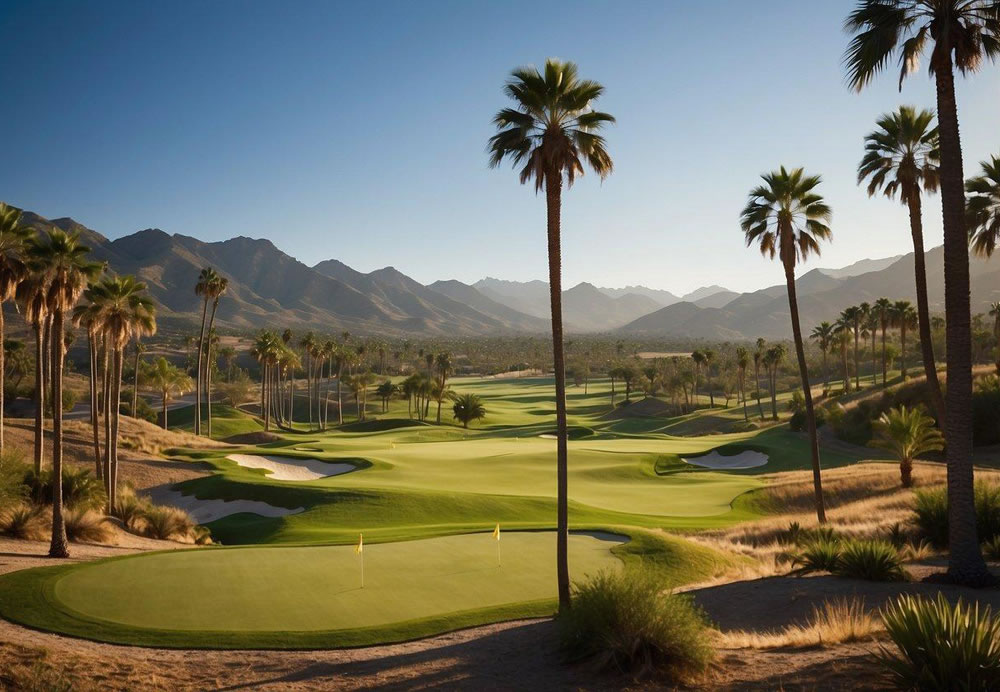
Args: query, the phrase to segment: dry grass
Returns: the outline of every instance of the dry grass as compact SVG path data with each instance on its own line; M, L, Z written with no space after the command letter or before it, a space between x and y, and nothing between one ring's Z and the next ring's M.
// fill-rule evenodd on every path
M25 503L14 506L0 512L0 535L22 540L43 540L49 528L49 524L46 520L43 508Z
M72 542L109 543L115 534L109 525L106 517L95 512L87 510L81 511L69 509L64 512L67 536Z
M827 510L828 526L844 537L864 539L889 539L896 524L907 543L900 549L907 561L925 560L935 554L927 543L918 543L909 528L913 504L913 491L900 487L897 464L881 462L867 462L823 472L824 497ZM804 530L818 526L814 513L812 475L810 471L793 471L761 476L769 485L760 491L765 506L785 510L765 518L723 529L700 532L688 538L713 548L749 557L753 562L742 564L711 582L716 584L788 573L791 567L784 558L790 547L781 541L792 522L797 522ZM914 484L917 489L939 486L945 484L945 469L941 464L916 463L914 470ZM977 469L977 477L1000 482L1000 472Z
M745 648L762 649L819 647L852 642L870 640L883 629L880 617L866 609L862 600L855 598L849 599L845 598L824 602L821 607L814 608L812 615L804 626L790 624L778 632L763 632L733 631L719 634L718 645L723 648Z

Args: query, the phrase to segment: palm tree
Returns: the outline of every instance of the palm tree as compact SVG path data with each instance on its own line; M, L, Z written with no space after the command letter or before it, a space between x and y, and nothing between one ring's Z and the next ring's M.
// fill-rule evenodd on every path
M202 298L203 307L197 353L197 384L195 414L195 434L200 436L202 416L201 409L203 388L204 384L202 379L203 369L203 363L208 304L212 296L212 290L220 278L213 268L207 267L201 270L195 285L195 294Z
M313 394L312 383L312 356L316 348L318 342L313 332L309 332L299 340L299 345L303 350L305 357L305 365L307 396L307 401L309 430L311 431L313 427L313 415L312 398Z
M52 494L53 506L51 543L49 555L53 557L68 557L69 553L63 513L62 482L63 440L62 384L65 344L61 337L64 333L67 313L71 311L90 280L96 277L103 267L87 258L90 249L80 244L78 234L55 229L35 239L28 251L30 270L43 276L47 313L52 316L52 330L59 337L51 339L53 407L53 475Z
M756 398L760 417L762 421L765 419L760 396L761 390L759 374L761 364L766 348L766 341L762 338L757 338L755 345L755 349L753 356L755 375Z
M439 379L433 380L431 391L431 398L437 403L437 418L436 423L440 426L440 413L443 400L448 399L452 393L451 387L443 382Z
M877 386L878 382L877 375L877 360L878 356L876 344L880 325L880 320L877 311L866 303L862 305L867 308L866 317L863 329L866 337L871 339L871 352L872 378L873 386Z
M975 519L972 451L972 374L969 258L965 214L964 179L954 80L956 67L963 75L978 70L985 57L994 60L1000 53L1000 4L995 0L861 0L846 22L846 28L856 34L846 54L850 85L859 90L869 84L895 54L899 54L900 82L919 65L918 59L928 48L931 53L929 68L936 81L940 147L940 181L944 231L947 388L945 405L947 446L946 450L949 508L949 576L952 581L968 585L992 583L994 578L985 566L978 539Z
M612 116L592 109L592 105L602 94L605 88L596 82L578 79L576 64L548 59L543 74L534 68L518 68L512 72L512 78L505 87L505 93L516 104L498 112L493 121L498 131L489 141L491 168L508 159L521 168L520 179L522 184L534 179L536 192L546 192L550 299L552 316L553 350L556 392L557 442L557 577L560 612L566 611L570 605L570 583L568 567L567 435L562 313L560 225L561 195L564 180L571 187L577 176L584 173L583 159L603 179L612 172L613 164L602 137L596 131L615 120Z
M88 287L84 293L95 312L95 321L99 324L107 351L105 358L111 363L112 371L111 387L105 392L105 398L111 405L105 404L106 415L105 430L106 436L104 477L108 500L109 511L113 512L116 504L118 472L118 434L120 423L120 406L122 375L125 347L132 338L155 334L156 329L155 314L155 305L146 292L146 284L130 276L110 277Z
M764 255L773 258L778 254L783 264L796 352L805 402L811 450L817 518L820 523L825 522L819 450L814 409L799 319L795 282L795 266L798 260L805 260L811 254L820 254L819 241L829 240L832 234L828 224L832 216L831 209L815 191L822 179L818 176L806 176L801 168L788 171L783 167L762 177L765 183L750 191L748 202L741 215L741 225L748 246L756 242Z
M35 385L34 389L35 409L34 434L34 468L36 475L41 473L44 453L44 421L45 387L44 366L45 360L43 331L48 315L46 276L40 272L31 272L18 286L16 292L17 300L23 305L25 320L32 326L35 343ZM28 259L34 250L34 238L28 248Z
M933 451L941 451L944 447L944 437L936 427L934 419L926 415L922 407L908 407L901 405L882 414L874 426L875 438L871 441L870 445L890 452L900 460L901 487L908 488L912 486L912 473L913 461L918 455Z
M447 378L451 371L452 365L449 352L442 352L437 355L435 361L438 370L440 389L435 392L435 397L437 404L437 414L436 421L439 426L441 422L441 410L442 398L447 396L448 390L446 383Z
M764 355L763 360L768 372L772 414L772 420L777 421L778 417L776 404L777 386L776 380L778 367L785 356L785 348L783 344L777 344L767 349Z
M907 377L906 358L906 332L908 328L914 325L917 319L917 315L913 307L909 301L902 300L893 303L890 314L892 324L900 330L901 348L900 360L901 368L901 377L905 381Z
M848 349L851 339L851 321L844 319L842 315L836 322L834 326L834 344L838 347L840 351L842 370L843 391L846 395L850 390L850 375L848 361Z
M695 349L691 354L691 359L694 365L694 389L693 394L695 405L697 407L698 399L698 388L701 368L705 361L705 354L700 350Z
M376 392L382 402L382 411L383 413L387 411L389 401L396 392L397 391L396 386L389 380L385 380L377 387Z
M134 346L133 350L134 354L134 383L133 395L131 405L131 416L138 418L137 411L138 393L140 382L140 375L141 355L145 352L146 348L145 344L141 342L141 337L135 334Z
M144 374L144 379L148 386L160 395L162 404L162 426L164 430L168 430L168 405L171 398L175 395L182 395L188 392L194 384L189 376L180 369L169 363L165 358L160 357L147 368Z
M892 200L898 192L900 200L908 209L911 235L914 251L914 274L923 362L932 402L940 420L944 420L944 401L937 375L930 326L922 223L921 192L933 193L938 189L940 156L939 133L934 123L934 112L924 109L919 111L911 106L901 106L897 111L881 116L877 122L877 129L865 137L865 155L858 168L858 184L868 179L868 194L873 197L880 192ZM883 386L885 383L885 321L883 321Z
M881 352L882 374L882 380L883 388L887 383L887 350L886 339L887 331L890 321L891 302L888 298L882 297L875 301L873 309L874 313L877 317L881 333Z
M829 390L829 371L827 365L827 355L833 341L834 333L834 327L828 320L813 328L810 338L814 339L817 341L822 354L822 359L824 375L824 396Z
M998 376L1000 376L1000 301L991 303L989 314L994 318L994 336L997 340L997 343L995 357L995 366Z
M742 400L744 411L745 422L748 422L747 399L745 385L746 376L750 361L750 355L748 349L742 345L736 348L736 359L738 370L740 396Z
M486 409L480 397L474 394L461 394L454 397L453 412L453 416L462 423L464 428L468 428L470 422L480 420L486 417Z
M81 325L86 328L88 339L89 369L90 418L95 459L96 478L104 480L99 430L99 403L97 381L100 355L102 348L102 330L97 306L88 301L87 304L77 305L74 309L72 321L74 325ZM34 318L29 316L31 310L26 310L26 319L35 326L37 339L37 327L34 322ZM89 288L84 293L85 297Z
M21 225L21 211L0 201L0 344L4 343L5 329L3 311L3 303L14 298L17 287L27 274L25 258L26 247L34 233L34 229ZM4 441L4 375L6 368L4 361L3 349L0 347L0 451L3 451Z
M992 156L990 161L980 161L981 174L967 181L966 190L969 194L967 209L967 219L972 247L975 253L982 257L990 257L994 252L998 238L1000 238L1000 157Z
M202 380L204 384L204 389L207 420L207 436L212 437L211 390L211 372L213 363L211 337L214 333L214 323L220 298L228 290L228 278L216 275L207 288L206 298L210 297L212 301L212 308L207 331L210 336L210 343L206 345L206 355Z
M850 328L854 338L854 371L855 389L860 389L859 347L860 331L860 325L862 317L860 308L856 306L850 306L842 311L840 316L843 321L850 324Z
M716 356L715 350L709 349L705 349L703 352L703 356L706 373L707 385L710 396L710 407L714 409L714 394L712 387L711 368Z

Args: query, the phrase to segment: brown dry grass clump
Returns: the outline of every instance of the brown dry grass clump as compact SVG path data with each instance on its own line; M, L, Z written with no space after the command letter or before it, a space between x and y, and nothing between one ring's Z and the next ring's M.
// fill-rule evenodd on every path
M805 625L789 625L778 632L732 631L718 634L718 646L725 648L747 648L760 649L821 647L844 643L870 640L884 629L878 615L866 609L862 600L857 598L843 598L825 602L820 607L816 607Z

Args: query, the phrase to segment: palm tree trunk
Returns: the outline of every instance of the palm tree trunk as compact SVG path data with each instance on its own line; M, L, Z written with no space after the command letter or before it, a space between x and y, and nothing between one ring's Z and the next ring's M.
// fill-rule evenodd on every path
M796 352L804 396L808 430L809 434L814 487L814 491L817 519L822 524L826 521L821 474L821 466L817 431L813 401L799 319L794 273L794 269L791 263L785 262L786 284Z
M906 327L904 322L900 327L901 349L901 377L904 382L907 378L906 361ZM938 421L943 421L943 418L939 418Z
M972 383L970 289L968 240L965 222L964 176L950 46L946 46L943 58L935 71L941 154L940 185L943 209L946 323L946 356L948 379L945 410L947 447L946 454L949 513L949 576L954 582L969 585L983 585L994 580L986 567L978 541L974 502L974 474L972 462ZM946 40L947 28L940 40Z
M777 422L778 418L776 403L776 380L777 362L770 368L770 389L772 413L772 419Z
M202 375L203 355L205 336L208 297L206 294L203 301L203 310L198 347L196 396L195 424L194 431L196 435L201 435L201 400L203 388Z
M922 216L920 195L912 195L908 203L911 232L914 249L914 272L915 278L919 336L924 369L933 407L939 421L946 421L946 410L941 388L938 378L931 334L926 276L924 244L922 233ZM903 357L905 364L905 351Z
M343 424L343 410L342 403L341 386L343 367L338 367L337 384L338 417L338 423L341 427Z
M112 431L109 443L111 450L110 457L111 461L110 468L111 479L110 484L110 492L108 498L110 511L114 513L117 503L118 465L118 443L121 413L120 398L123 375L124 347L114 349L114 370L112 404Z
M63 343L61 336L63 332L63 316L61 310L54 313L54 331L59 337L51 340L52 355L53 411L53 466L52 499L52 530L49 557L69 558L68 542L63 511L62 467L63 457L62 430L63 426L62 395Z
M34 438L34 465L36 475L41 473L44 455L44 416L45 392L43 367L44 361L44 350L41 321L33 323L36 344L35 385L35 405L36 403Z
M294 387L295 375L294 368L290 366L289 381L289 409L288 420L290 429L294 429Z
M859 345L860 331L858 322L855 320L854 337L854 361L855 371L854 375L855 381L855 386L856 390L860 390L860 379L859 356Z
M211 366L212 362L211 347L211 343L207 343L205 349L206 350L204 367L205 373L204 383L206 398L207 428L207 434L210 439L212 435L211 404ZM219 297L217 294L213 301L213 306L207 329L208 337L210 341L219 302Z
M823 347L822 352L822 364L824 375L824 385L823 390L824 396L829 390L829 371L827 363L827 349Z
M162 406L163 428L164 430L168 430L168 416L167 397L167 393L165 390L162 394Z
M551 170L546 176L547 232L550 295L556 406L557 443L557 581L560 612L567 612L571 604L568 558L568 460L566 396L561 293L561 218L561 173Z
M882 344L882 382L884 388L887 382L887 369L886 346L886 336L887 324L883 321L881 325L882 337L881 346Z
M269 431L270 420L267 391L268 376L269 372L267 364L265 362L262 366L262 379L261 383L262 393L262 412L264 416L265 424L265 431Z
M307 401L308 413L309 429L311 432L313 427L312 412L312 398L311 375L311 357L307 349L306 356L306 367L305 367L307 379L306 385L307 387Z
M92 432L95 456L96 478L103 480L103 471L101 461L97 383L98 357L97 353L96 334L92 329L88 329L88 346L90 361L90 404Z
M107 337L102 338L103 363L102 386L102 406L104 418L104 434L105 444L103 457L105 489L107 496L111 497L111 453L112 417L111 410L112 390L112 360Z
M759 367L759 362L755 361L754 365L755 371L755 376L756 398L758 406L760 418L763 422L765 416L764 415L762 406L760 393L761 387L760 388Z

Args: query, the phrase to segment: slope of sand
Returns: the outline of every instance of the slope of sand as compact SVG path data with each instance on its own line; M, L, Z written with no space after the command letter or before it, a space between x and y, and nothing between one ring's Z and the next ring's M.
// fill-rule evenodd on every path
M201 500L192 495L185 495L166 486L151 489L149 496L155 504L172 506L184 510L199 524L205 524L230 515L240 513L251 513L266 517L280 517L304 512L304 507L292 509L274 506L260 501L244 500L223 500L217 499Z
M315 459L297 459L289 457L240 454L231 454L227 458L246 468L263 469L269 471L269 477L276 480L291 481L308 481L347 473L356 470L356 466L346 463L330 463Z
M736 454L724 456L715 451L701 456L681 459L686 463L701 467L714 469L733 470L754 468L766 465L768 461L768 456L760 452L748 450Z

